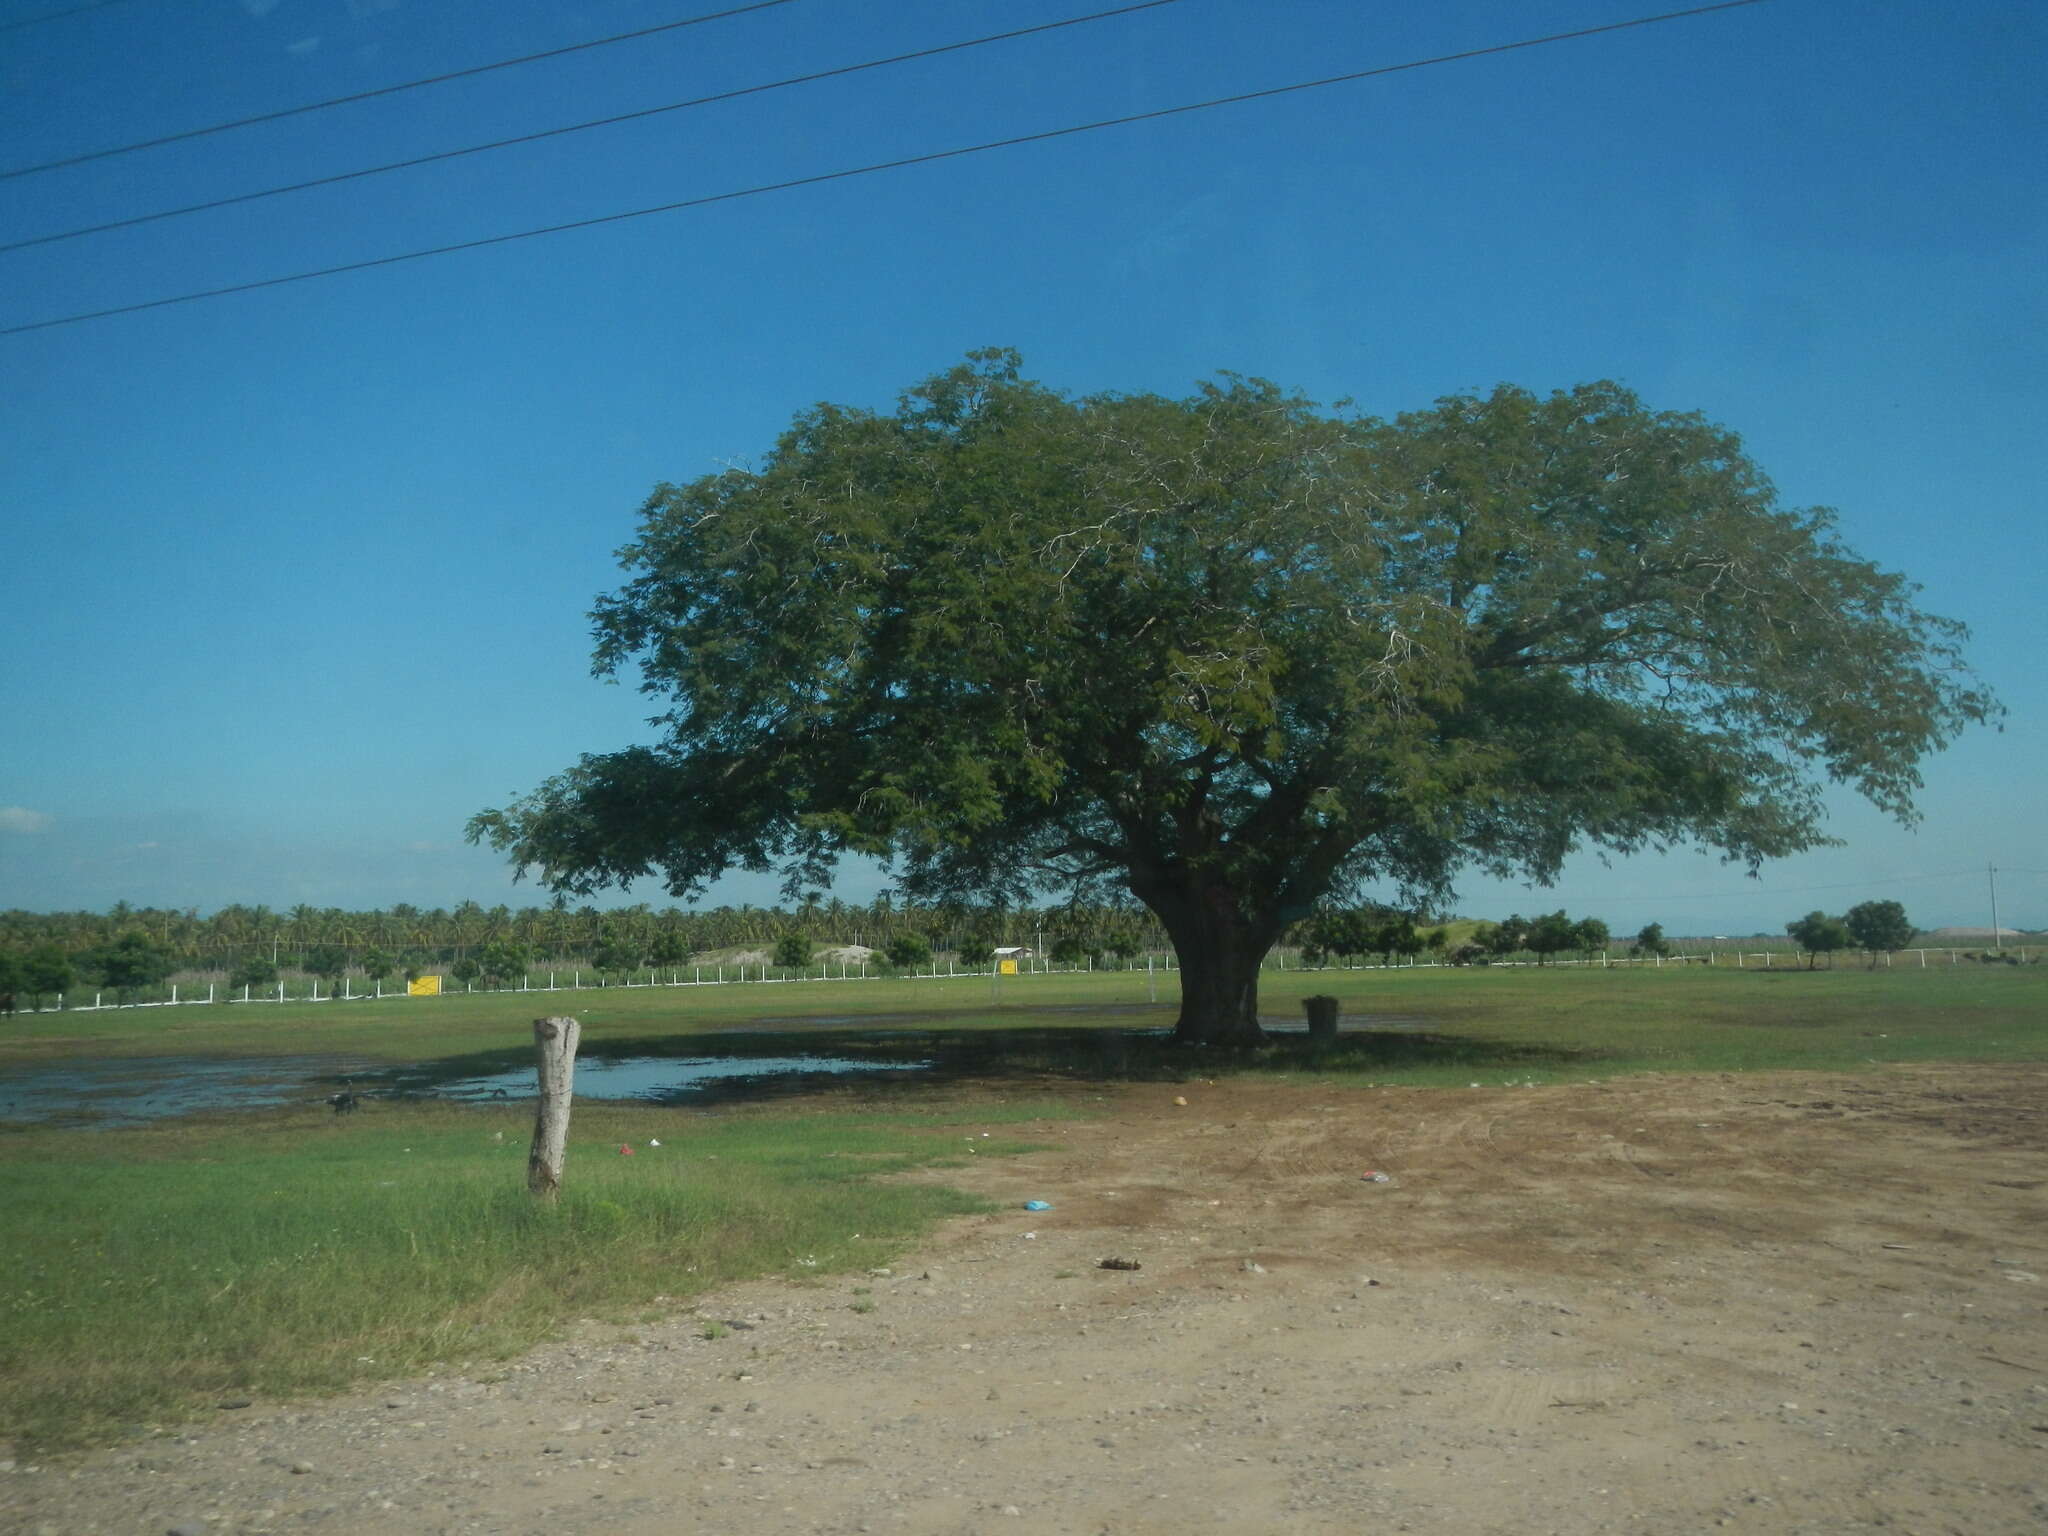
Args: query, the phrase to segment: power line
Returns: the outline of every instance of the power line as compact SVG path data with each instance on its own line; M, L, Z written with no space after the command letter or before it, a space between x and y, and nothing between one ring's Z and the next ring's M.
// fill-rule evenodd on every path
M755 0L751 3L668 23L310 103L0 172L1 181L109 158L390 95L724 19L789 4L794 0Z
M1792 888L1753 887L1745 890L1716 893L1660 893L1592 894L1562 890L1555 894L1580 902L1684 902L1752 900L1756 898L1811 894L1845 890L1880 889L1904 884L1977 877L1985 873L1981 868L1927 874L1876 876L1860 880ZM2003 866L1998 872L2008 872Z
M1143 0L1108 10L753 85L663 105L265 189L0 245L0 254L45 245L412 168L557 137L852 74L1180 3L1176 0Z
M80 5L68 9L1 23L0 32L9 32L77 16L131 2L128 0L95 0L95 3Z
M1765 0L1722 0L1713 4L1367 69L1269 88L837 170L642 208L437 246L0 328L2 337L351 273L584 229L957 158L1341 84L1756 5Z

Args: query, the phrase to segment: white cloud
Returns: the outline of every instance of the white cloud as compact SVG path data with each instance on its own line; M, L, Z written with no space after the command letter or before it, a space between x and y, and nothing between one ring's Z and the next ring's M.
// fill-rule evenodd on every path
M285 51L296 57L305 57L316 51L321 45L321 36L315 35L288 44Z
M49 815L19 806L0 807L0 833L35 834L47 831L55 822Z
M253 18L259 19L267 15L280 4L282 0L241 0L242 8Z

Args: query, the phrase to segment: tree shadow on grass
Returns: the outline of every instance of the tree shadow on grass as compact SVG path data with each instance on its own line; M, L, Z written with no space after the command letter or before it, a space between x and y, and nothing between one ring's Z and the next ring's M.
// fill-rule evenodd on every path
M824 1028L745 1030L607 1038L582 1045L580 1062L674 1062L677 1086L635 1094L642 1102L705 1105L787 1100L834 1087L884 1095L933 1089L1186 1081L1225 1073L1274 1074L1427 1071L1495 1072L1582 1068L1599 1058L1591 1051L1527 1042L1509 1042L1408 1028L1350 1029L1330 1039L1313 1039L1303 1032L1273 1032L1257 1047L1235 1050L1178 1045L1168 1030L1092 1025L988 1025L963 1029L902 1027L894 1022L882 1029L850 1023ZM453 1056L389 1071L368 1081L377 1098L437 1097L459 1082L531 1070L535 1056L530 1046ZM715 1063L717 1075L692 1080L688 1063Z

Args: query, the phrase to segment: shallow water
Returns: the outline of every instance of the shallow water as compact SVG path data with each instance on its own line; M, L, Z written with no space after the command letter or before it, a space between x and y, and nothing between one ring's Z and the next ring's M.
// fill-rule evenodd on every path
M31 1067L0 1074L0 1121L136 1124L193 1113L322 1103L346 1084L363 1097L443 1098L464 1101L532 1099L536 1091L536 1071L531 1064L490 1074L450 1078L429 1064L399 1069L357 1060L306 1056L205 1061L183 1057L128 1059ZM930 1062L883 1062L805 1055L774 1057L605 1057L590 1055L578 1058L573 1081L578 1099L676 1102L748 1079L922 1069Z
M672 1102L735 1080L794 1075L919 1070L929 1067L929 1062L872 1061L818 1056L689 1058L640 1056L614 1059L578 1058L572 1084L576 1098ZM438 1097L467 1101L530 1098L536 1093L536 1070L530 1066L482 1076L433 1080L430 1091ZM400 1092L409 1091L405 1077L397 1080Z
M132 1058L31 1067L0 1074L0 1120L33 1121L88 1119L98 1123L136 1123L210 1110L267 1108L326 1099L344 1073L369 1070L363 1064L322 1057L289 1057L231 1060L176 1058Z

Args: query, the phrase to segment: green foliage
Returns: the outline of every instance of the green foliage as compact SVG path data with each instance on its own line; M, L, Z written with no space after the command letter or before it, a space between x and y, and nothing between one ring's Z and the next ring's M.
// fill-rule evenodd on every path
M124 996L138 988L155 986L165 980L177 964L171 952L139 931L128 930L109 943L90 953L86 962L97 974L102 985Z
M1873 966L1877 952L1891 952L1907 947L1918 931L1907 917L1901 902L1887 900L1862 902L1845 913L1844 922L1855 945L1871 953Z
M637 969L642 964L642 950L630 935L614 931L604 935L590 951L590 960L593 968L603 974L618 975Z
M1654 957L1668 957L1672 952L1661 923L1653 922L1641 929L1635 939L1634 948L1638 954Z
M1539 964L1543 963L1548 956L1578 947L1576 925L1563 909L1541 915L1530 923L1524 946L1537 955Z
M1090 958L1091 947L1084 938L1075 934L1063 934L1056 937L1048 949L1048 958L1056 963L1079 966Z
M1579 920L1574 926L1573 947L1582 952L1590 954L1603 949L1609 944L1611 937L1609 926L1604 920L1590 917Z
M15 1007L15 993L24 990L22 979L23 971L22 957L14 950L0 949L0 995L5 997L5 1011L12 1012Z
M523 976L530 958L526 947L510 940L492 940L479 947L475 957L481 979L489 986L502 986Z
M71 960L55 942L45 942L33 946L20 957L19 990L30 998L34 1006L40 1007L44 998L63 994L75 984L78 978L76 969Z
M362 955L360 962L360 968L365 976L373 982L380 982L392 975L397 968L397 962L393 956L381 948L371 948Z
M776 943L774 953L775 965L798 971L807 968L811 963L813 947L810 937L800 931L783 935Z
M278 980L278 969L266 955L252 953L239 960L229 973L228 984L231 988L259 991L275 987Z
M664 929L655 935L648 946L647 959L650 964L662 968L675 968L688 964L694 952L690 944L683 934L673 929Z
M974 969L984 968L993 963L995 946L986 937L970 936L961 940L956 947L956 953L960 963Z
M335 944L321 944L309 948L301 958L301 968L310 974L337 982L346 974L349 963L348 952L345 947Z
M1484 924L1475 932L1474 941L1483 945L1489 955L1498 958L1505 958L1524 951L1529 947L1530 923L1518 914L1512 914L1507 918L1492 924Z
M889 965L898 970L913 970L919 966L930 964L933 954L931 944L923 937L916 934L902 934L891 939L885 947L884 953Z
M1386 953L1390 948L1388 941L1391 930L1387 910L1377 907L1360 908L1330 908L1317 913L1307 927L1307 948L1317 954L1346 958L1373 953Z
M886 856L911 897L1018 900L1045 889L1129 893L1158 915L1184 965L1183 1039L1257 1040L1257 964L1279 933L1322 903L1390 882L1414 905L1444 892L1459 866L1544 881L1581 845L1622 852L1695 840L1749 865L1821 844L1819 784L1835 779L1905 818L1920 756L1998 707L1966 680L1958 625L1916 611L1908 583L1846 550L1827 511L1785 509L1733 434L1691 414L1657 412L1611 382L1540 396L1507 386L1385 421L1330 414L1266 381L1227 376L1182 400L1112 393L1075 400L1020 378L1015 354L989 350L907 392L893 415L823 404L801 415L759 467L656 488L622 557L629 581L596 606L599 670L633 669L668 706L659 743L594 755L469 828L557 891L580 894L650 875L691 894L728 869L781 866L792 890L823 884L845 852Z
M466 954L453 962L448 971L453 979L466 987L477 981L482 976L482 965L476 956Z
M1426 943L1409 916L1402 916L1380 926L1375 935L1375 948L1392 959L1397 957L1410 960L1424 949Z
M1832 953L1849 947L1852 941L1850 931L1843 919L1815 910L1786 925L1786 931L1807 955L1809 970L1813 967L1817 956Z

